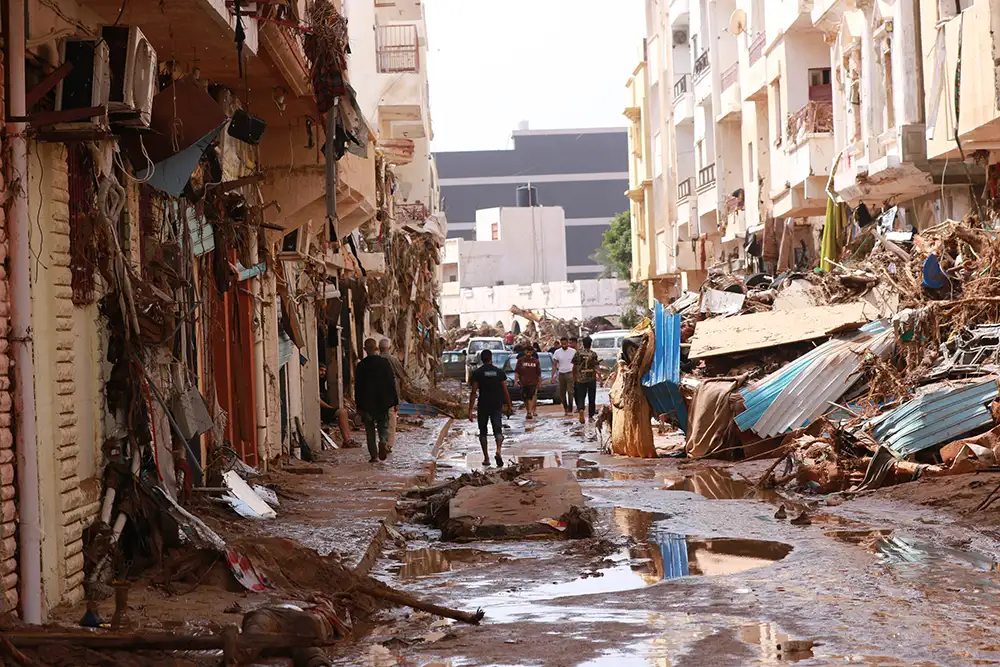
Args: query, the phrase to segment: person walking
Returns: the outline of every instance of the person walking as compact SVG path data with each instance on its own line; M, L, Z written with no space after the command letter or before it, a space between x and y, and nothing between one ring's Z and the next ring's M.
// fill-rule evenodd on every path
M503 439L502 426L503 407L507 407L512 414L513 408L506 384L506 375L498 368L492 364L492 352L488 349L482 351L480 357L483 364L472 375L470 379L471 389L469 403L469 422L473 421L473 407L476 405L479 431L479 438L484 458L484 467L490 466L487 441L487 428L491 424L496 445L495 459L498 467L504 466L501 452Z
M522 396L527 414L525 419L530 420L536 418L537 390L541 380L541 368L540 361L532 347L526 347L523 351L523 355L518 360L515 368L514 379L515 384L521 387Z
M585 400L589 402L588 416L590 420L594 419L596 412L596 400L597 374L599 363L598 355L592 349L592 339L587 335L582 341L582 349L578 350L573 360L573 373L576 403L580 423L584 423L584 416Z
M567 417L572 414L573 404L573 392L574 388L573 381L573 360L577 351L569 347L569 339L564 335L560 340L560 345L553 354L554 365L553 370L553 380L557 382L558 397L564 408L564 413Z
M405 374L401 361L392 352L392 343L390 339L386 338L382 338L379 342L379 354L390 362L394 376L397 396L402 397L402 380ZM395 442L398 412L396 409L389 412L389 436L387 446L389 453L392 452Z
M367 338L363 345L366 356L357 366L355 384L355 398L356 406L364 422L371 463L388 458L389 426L389 412L397 410L399 402L395 377L390 362L385 358L377 354L378 347L374 338Z

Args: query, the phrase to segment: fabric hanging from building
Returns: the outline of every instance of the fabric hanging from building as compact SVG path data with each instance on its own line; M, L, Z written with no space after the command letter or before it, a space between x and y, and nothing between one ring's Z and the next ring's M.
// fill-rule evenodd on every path
M291 338L283 331L279 331L278 352L279 369L284 367L293 357L295 353L295 345Z
M820 272L828 272L833 270L833 265L830 260L839 261L842 250L842 241L847 224L846 203L834 203L833 198L828 198L827 203L826 217L822 239Z

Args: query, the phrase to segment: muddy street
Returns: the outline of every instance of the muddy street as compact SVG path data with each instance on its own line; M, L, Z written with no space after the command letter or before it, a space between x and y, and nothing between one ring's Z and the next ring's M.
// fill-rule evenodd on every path
M771 461L730 464L655 459L642 461L602 455L598 432L545 407L538 422L525 422L521 412L506 422L505 457L533 465L570 469L583 488L587 504L598 510L594 537L578 540L548 539L440 541L440 531L412 521L397 526L401 539L388 540L374 569L379 579L452 607L486 610L486 618L478 628L399 611L387 613L368 633L336 654L338 664L493 665L774 665L782 664L947 665L994 664L1000 662L1000 646L991 632L1000 584L994 565L997 542L991 535L971 528L946 511L875 495L856 498L785 498L772 491L756 493L753 484ZM446 480L481 464L474 425L455 421L436 461L437 481ZM775 518L782 504L787 518Z

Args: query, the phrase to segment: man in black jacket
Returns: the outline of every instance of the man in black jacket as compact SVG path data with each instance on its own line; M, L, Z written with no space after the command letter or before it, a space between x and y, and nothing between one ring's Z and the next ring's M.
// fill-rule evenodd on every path
M376 341L370 338L364 341L364 350L367 356L357 365L355 385L355 399L357 409L362 416L366 431L368 449L370 454L370 464L388 457L389 424L389 411L397 409L399 404L395 378L391 364L386 358L379 355ZM378 437L378 445L376 448L376 432Z

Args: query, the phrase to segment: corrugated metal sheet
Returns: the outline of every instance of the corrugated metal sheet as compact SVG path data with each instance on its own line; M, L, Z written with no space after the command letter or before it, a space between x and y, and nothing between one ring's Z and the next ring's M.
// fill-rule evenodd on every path
M993 423L988 404L998 397L998 386L995 378L986 381L941 388L917 397L891 411L868 422L874 439L890 448L897 456L905 457L931 447L949 442L978 428Z
M837 341L826 354L819 357L793 379L776 398L753 427L754 432L765 439L806 425L833 408L831 402L840 398L858 378L858 373L865 354L869 352L883 358L891 351L895 340L895 333L888 331L862 341Z
M687 424L687 414L686 405L679 389L680 375L680 363L681 315L667 312L661 304L656 304L654 318L655 352L652 366L642 379L642 384L648 401L656 414L676 414L680 426L686 430Z
M857 332L851 335L828 341L784 367L768 376L756 384L741 391L746 410L736 417L735 421L741 431L745 431L754 427L777 398L782 395L792 382L815 363L854 343L862 342L889 330L888 321L876 321L866 325Z
M186 212L187 223L191 236L193 251L197 258L215 249L214 228L206 219L204 215L199 215L193 206L188 206Z

